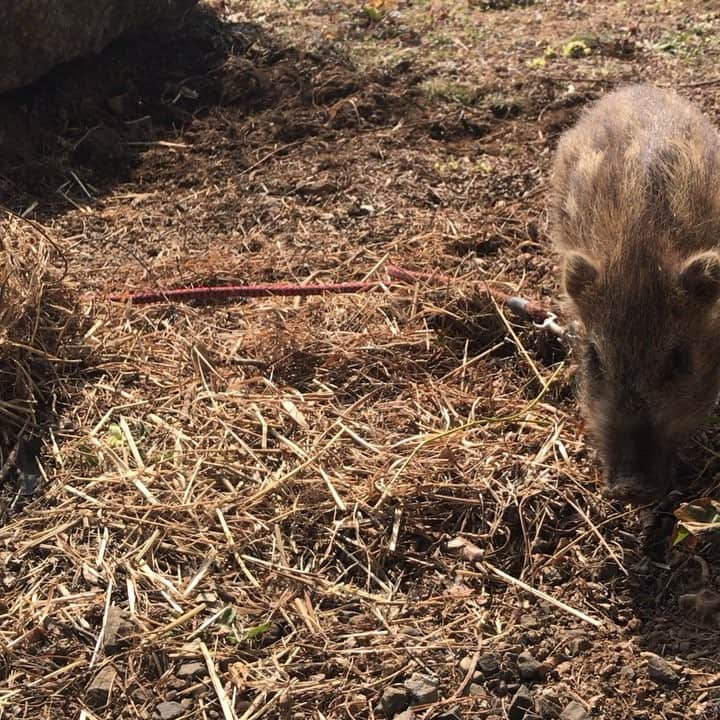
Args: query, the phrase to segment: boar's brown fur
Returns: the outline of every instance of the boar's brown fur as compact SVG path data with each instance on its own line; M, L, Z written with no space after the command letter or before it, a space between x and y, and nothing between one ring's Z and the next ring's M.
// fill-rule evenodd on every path
M604 465L609 490L628 499L647 500L661 495L670 487L675 450L711 414L720 390L720 317L717 300L720 295L720 138L712 124L693 106L675 93L644 85L634 85L610 93L593 106L560 141L554 166L551 223L554 242L563 260L563 287L568 300L568 310L581 322L579 382L581 405Z

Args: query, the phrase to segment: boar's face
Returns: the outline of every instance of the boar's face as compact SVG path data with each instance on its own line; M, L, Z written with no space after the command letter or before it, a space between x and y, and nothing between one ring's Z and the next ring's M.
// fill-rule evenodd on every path
M580 400L590 433L603 462L608 492L615 497L637 502L657 501L671 488L674 456L679 444L705 421L714 408L720 389L720 321L717 302L720 295L720 254L707 252L663 266L656 257L637 256L612 257L603 265L585 255L572 252L566 259L564 270L564 289L585 329L578 343Z

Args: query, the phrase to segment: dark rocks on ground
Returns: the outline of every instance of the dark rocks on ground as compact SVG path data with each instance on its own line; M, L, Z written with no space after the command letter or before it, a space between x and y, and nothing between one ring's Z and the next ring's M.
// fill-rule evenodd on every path
M438 697L438 680L422 673L416 672L404 683L405 688L410 692L416 704L424 705L437 701Z
M127 612L121 608L115 605L111 605L108 610L103 639L103 645L108 650L113 650L122 645L127 641L134 628L133 624L127 620Z
M559 717L562 710L562 705L556 692L551 689L546 689L542 694L537 697L535 706L537 714L544 720L554 720Z
M382 695L381 702L382 710L387 717L393 717L407 709L409 707L411 700L410 692L403 686L399 685L395 685L387 687Z
M572 658L589 649L592 645L591 641L586 636L579 634L575 634L568 639L567 646L568 653Z
M533 706L533 698L531 692L526 686L522 685L517 691L513 697L508 708L508 716L509 720L523 720Z
M117 672L111 665L107 665L97 673L88 687L86 697L90 705L97 709L107 704L111 690L117 676Z
M531 653L524 651L519 654L517 660L518 671L520 678L523 682L538 682L544 680L546 673L546 669L544 665L534 657Z
M486 676L496 675L500 670L500 658L495 653L487 653L480 656L477 663L477 669Z
M174 701L160 703L157 707L157 711L161 719L162 720L173 720L184 714L186 710L181 703Z
M651 653L648 657L648 665L647 665L649 677L656 683L669 686L675 686L679 681L679 676L669 663L661 657Z

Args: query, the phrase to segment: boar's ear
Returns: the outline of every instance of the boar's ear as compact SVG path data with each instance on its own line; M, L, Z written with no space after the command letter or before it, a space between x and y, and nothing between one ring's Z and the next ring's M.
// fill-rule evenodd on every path
M692 256L686 260L680 272L679 278L682 289L693 299L704 304L714 303L720 296L720 254L714 251L709 251Z
M582 253L572 252L566 256L564 264L564 286L567 294L575 303L580 303L589 296L595 285L599 275L598 269L592 259Z

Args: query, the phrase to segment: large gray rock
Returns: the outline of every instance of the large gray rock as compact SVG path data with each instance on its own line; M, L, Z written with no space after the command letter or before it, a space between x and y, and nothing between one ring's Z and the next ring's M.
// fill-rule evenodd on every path
M99 52L111 42L122 35L156 25L165 25L175 22L199 0L0 0L0 92L27 85L59 63Z

